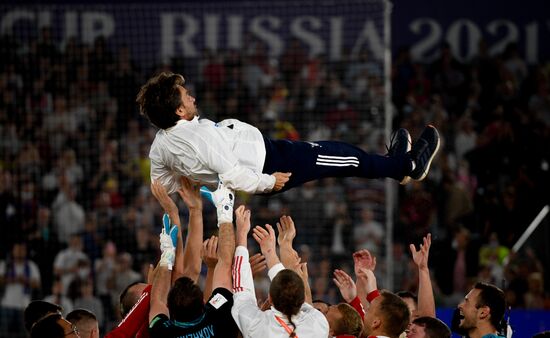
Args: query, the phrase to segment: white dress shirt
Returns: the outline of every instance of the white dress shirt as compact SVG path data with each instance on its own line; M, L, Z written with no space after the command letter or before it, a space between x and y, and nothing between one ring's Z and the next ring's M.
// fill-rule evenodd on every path
M236 248L233 269L234 304L231 312L234 319L243 335L244 338L265 338L278 337L285 338L290 335L281 324L277 321L276 316L283 320L289 328L293 328L285 315L273 307L265 311L261 311L257 304L254 289L253 279L251 269L249 262L249 254L247 249L241 245ZM292 321L296 326L295 333L300 338L319 338L328 337L329 329L329 325L324 315L319 311L305 302L297 315L292 316ZM271 279L281 270L285 268L280 263L270 269L269 274Z
M158 131L152 144L149 155L151 162L151 178L158 180L167 189L168 193L174 193L179 187L179 176L185 176L192 180L211 187L216 187L219 180L223 181L228 188L252 193L262 193L271 191L275 183L275 177L262 173L266 152L262 134L258 129L248 124L235 119L229 119L216 123L206 119L199 119L195 117L192 121L179 120L176 125L165 130Z

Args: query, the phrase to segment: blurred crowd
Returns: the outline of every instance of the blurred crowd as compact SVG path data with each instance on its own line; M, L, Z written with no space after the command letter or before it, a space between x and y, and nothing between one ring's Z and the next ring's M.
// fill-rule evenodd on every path
M90 46L72 39L62 46L53 38L52 30L45 26L34 40L22 41L8 34L0 38L0 201L1 247L0 257L1 319L18 317L31 299L45 298L67 310L83 307L93 311L104 329L121 319L117 307L119 293L130 283L144 280L150 264L158 260L159 219L163 212L150 191L148 149L155 132L138 113L134 100L140 85L152 74L165 69L184 74L203 116L215 121L230 117L246 121L275 138L314 140L330 139L351 142L371 152L385 153L383 66L366 51L332 62L319 55L311 57L298 41L290 41L280 58L272 58L263 44L251 38L243 49L215 53L207 50L197 59L174 59L170 64L142 65L134 62L130 46L112 46L100 37ZM507 301L513 308L550 309L544 266L535 247L512 253L510 249L549 198L550 174L550 64L526 65L515 44L509 44L501 54L490 56L482 40L477 57L464 64L454 59L448 45L441 46L438 59L430 64L416 64L405 47L394 56L392 71L393 128L406 127L416 138L427 123L435 124L441 134L444 146L427 179L399 188L393 246L394 284L388 289L416 291L418 280L406 246L418 242L430 231L433 235L431 269L438 306L455 306L478 279L501 286L504 278ZM339 297L330 277L333 267L351 271L345 260L356 250L367 249L379 258L380 284L384 286L385 218L383 181L359 179L325 179L271 198L239 196L255 210L253 224L274 223L281 214L291 214L299 230L295 242L302 261L311 261L309 275L314 298L337 304ZM214 208L205 205L205 237L217 231Z

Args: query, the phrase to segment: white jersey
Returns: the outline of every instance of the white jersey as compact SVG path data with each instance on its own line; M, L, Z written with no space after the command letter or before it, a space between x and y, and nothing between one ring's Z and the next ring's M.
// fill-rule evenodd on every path
M289 337L289 334L283 326L278 322L277 318L281 319L289 328L293 328L286 316L273 307L265 311L261 311L258 306L255 295L251 268L249 262L249 254L247 249L241 245L236 248L233 269L233 273L234 303L231 311L234 319L243 335L244 338L266 338L279 337L284 338ZM323 314L312 306L305 302L297 315L292 316L292 321L296 326L295 333L300 338L319 338L328 337L329 331L329 326L328 322ZM273 279L276 274L284 268L281 263L270 269L269 274L270 279Z
M263 136L258 129L248 124L235 119L229 119L216 123L206 119L199 119L195 117L192 121L179 120L176 125L165 130L158 131L152 144L149 155L151 162L151 178L158 180L167 189L168 193L174 193L179 187L179 176L185 176L192 180L211 187L217 186L218 179L222 181L228 188L252 193L262 193L271 191L275 183L275 177L262 173L266 152Z

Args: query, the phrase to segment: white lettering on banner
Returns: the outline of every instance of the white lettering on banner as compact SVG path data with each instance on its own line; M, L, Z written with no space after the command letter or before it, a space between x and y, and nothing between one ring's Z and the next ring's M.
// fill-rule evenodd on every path
M265 22L272 29L279 29L281 26L281 19L276 17L270 16L260 16L253 18L250 27L250 32L258 38L263 41L268 45L269 54L273 56L278 56L282 54L283 48L283 41L281 37L277 34L269 30L261 24Z
M478 43L481 37L481 33L479 29L471 20L464 19L460 19L452 23L452 24L447 31L446 41L449 43L451 50L455 57L461 62L468 62L475 56L478 54ZM461 52L461 42L466 40L466 47L464 53ZM465 29L466 39L462 39L463 28Z
M428 34L420 41L412 46L410 51L412 59L416 61L427 62L432 62L438 57L437 51L428 56L426 53L434 49L439 44L442 37L442 31L441 27L434 19L428 18L420 18L411 22L409 26L410 30L417 35L422 34L424 27L428 27Z
M191 40L199 32L199 25L198 20L191 16L186 14L181 14L163 13L160 15L161 27L161 57L163 62L168 62L175 54L180 54L178 50L176 50L176 46L179 45L182 54L187 57L197 57L200 55ZM182 34L176 37L176 23L181 23L185 28Z
M205 35L205 47L213 51L218 51L218 47L219 25L220 19L219 15L212 14L214 15L205 15L204 25Z
M228 17L228 47L231 49L238 49L242 48L243 24L243 17L241 16L232 15Z
M539 42L538 33L538 22L531 22L525 26L526 36L525 43L525 47L526 53L525 58L528 63L538 63L538 57L539 53L538 48L538 40Z
M304 17L299 17L293 20L291 24L290 29L291 34L309 46L309 52L310 56L318 56L325 52L325 45L322 39L318 35L307 30L304 26L309 25L312 30L318 30L322 27L322 23L320 19L310 16Z
M373 58L377 60L383 60L383 54L382 33L377 31L375 24L372 20L366 20L364 25L352 49L352 57L357 57L362 50L363 44L366 44L370 49Z
M107 39L113 35L115 31L115 23L112 15L102 12L83 12L82 17L82 40L83 42L91 45L98 37L102 36Z
M340 60L342 56L343 40L343 17L330 17L330 40L331 44L330 46L329 53L330 60Z
M492 57L503 52L507 45L513 42L517 42L519 38L519 33L516 25L508 20L499 19L490 22L486 28L488 33L494 36L501 34L500 32L504 31L502 38L492 45L488 52Z

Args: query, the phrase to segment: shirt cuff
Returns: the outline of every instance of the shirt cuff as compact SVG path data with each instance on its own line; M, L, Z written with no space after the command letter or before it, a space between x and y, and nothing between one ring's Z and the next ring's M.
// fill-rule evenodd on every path
M237 246L235 250L235 252L234 256L243 256L248 262L249 258L249 253L247 248L243 246Z
M375 290L371 292L367 295L367 298L366 296L368 302L370 303L376 298L379 296L380 296L380 292L377 290Z
M268 272L268 275L271 281L272 281L279 272L285 269L284 265L281 263L277 263L277 264L270 268Z

